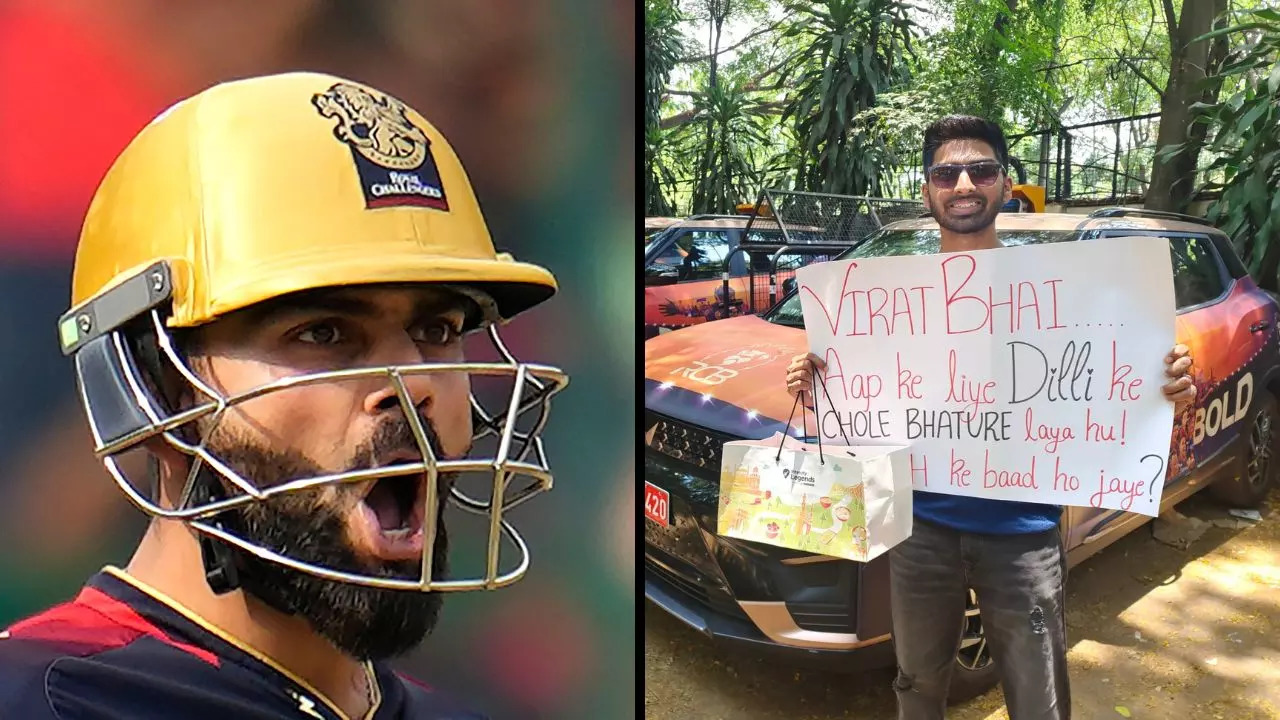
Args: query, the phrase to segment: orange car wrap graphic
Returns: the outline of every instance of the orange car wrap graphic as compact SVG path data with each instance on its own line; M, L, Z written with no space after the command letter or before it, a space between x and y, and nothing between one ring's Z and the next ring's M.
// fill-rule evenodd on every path
M647 326L672 328L689 326L742 313L747 290L746 278L738 277L729 279L730 294L727 307L723 307L719 297L723 292L723 280L704 280L649 287L644 288L644 321Z
M645 405L647 409L735 437L766 437L781 430L792 409L793 401L784 388L785 370L793 356L807 351L804 331L770 323L756 316L743 316L717 322L704 327L673 332L645 341ZM803 427L798 411L794 426Z
M1278 352L1275 310L1249 278L1235 282L1225 299L1213 305L1179 314L1176 323L1176 341L1189 347L1193 363L1191 373L1198 391L1194 407L1176 418L1169 462L1169 477L1175 477L1219 450L1234 433L1223 432L1248 416L1258 395L1273 378L1255 376L1254 369L1274 367L1274 359Z

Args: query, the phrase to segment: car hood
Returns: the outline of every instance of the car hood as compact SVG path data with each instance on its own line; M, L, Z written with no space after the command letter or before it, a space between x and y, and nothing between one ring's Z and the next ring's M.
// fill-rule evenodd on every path
M645 342L645 409L683 422L737 437L759 439L782 430L793 406L793 398L785 391L785 370L793 356L807 351L806 336L803 330L770 323L755 316L742 316L663 334ZM794 424L798 427L802 421L798 414Z

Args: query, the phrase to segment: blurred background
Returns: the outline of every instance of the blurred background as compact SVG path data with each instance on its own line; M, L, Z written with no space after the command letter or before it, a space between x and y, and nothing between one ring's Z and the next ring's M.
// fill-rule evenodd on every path
M91 456L87 427L74 400L71 367L56 349L55 320L66 308L79 223L100 178L131 137L169 104L221 81L293 69L329 72L374 85L419 110L450 139L470 174L499 249L554 269L563 290L554 301L516 322L504 335L518 357L565 367L573 384L555 403L545 440L556 475L556 489L519 509L516 520L533 548L533 567L524 581L501 592L448 598L440 627L420 652L401 662L405 670L471 701L495 717L618 718L635 716L634 537L634 278L635 9L627 2L587 0L269 0L0 0L0 428L0 626L69 598L101 565L125 563L145 523Z

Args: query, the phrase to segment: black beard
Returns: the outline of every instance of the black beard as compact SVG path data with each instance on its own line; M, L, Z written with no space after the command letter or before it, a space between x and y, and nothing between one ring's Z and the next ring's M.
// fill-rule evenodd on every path
M443 599L440 593L376 588L327 579L280 565L234 548L241 587L246 592L279 611L305 619L313 629L342 652L359 660L381 660L404 654L421 643L437 623ZM354 498L348 486L336 486L337 500L322 487L277 495L259 503L250 503L221 515L227 530L249 541L301 562L335 570L398 579L417 579L422 568L418 560L379 562L359 557L347 538L345 513ZM296 479L328 474L299 453L269 449L223 428L209 435L206 448L244 478L263 488ZM358 449L347 470L373 467L373 459L405 448L418 449L406 420L383 424L368 444ZM454 477L439 475L436 533L432 547L433 579L444 579L447 574L447 534L442 513ZM443 457L435 432L428 426L427 436L437 457ZM220 477L205 468L203 482L222 483Z
M942 228L957 234L972 234L984 231L993 224L1002 206L998 203L990 203L984 198L979 198L985 204L981 212L968 216L957 218L950 217L945 213L946 207L940 207L937 202L931 203L930 213Z

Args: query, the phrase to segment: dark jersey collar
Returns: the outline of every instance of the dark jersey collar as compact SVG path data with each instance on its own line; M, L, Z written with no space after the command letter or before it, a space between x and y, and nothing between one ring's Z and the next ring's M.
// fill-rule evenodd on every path
M304 680L268 657L209 623L170 597L116 567L107 566L89 580L76 602L92 605L139 630L215 665L224 660L247 667L293 694L308 694L317 702L328 706L339 717L345 717L330 700ZM398 717L404 700L402 685L390 668L381 663L370 663L366 665L374 692L374 701L366 718Z

